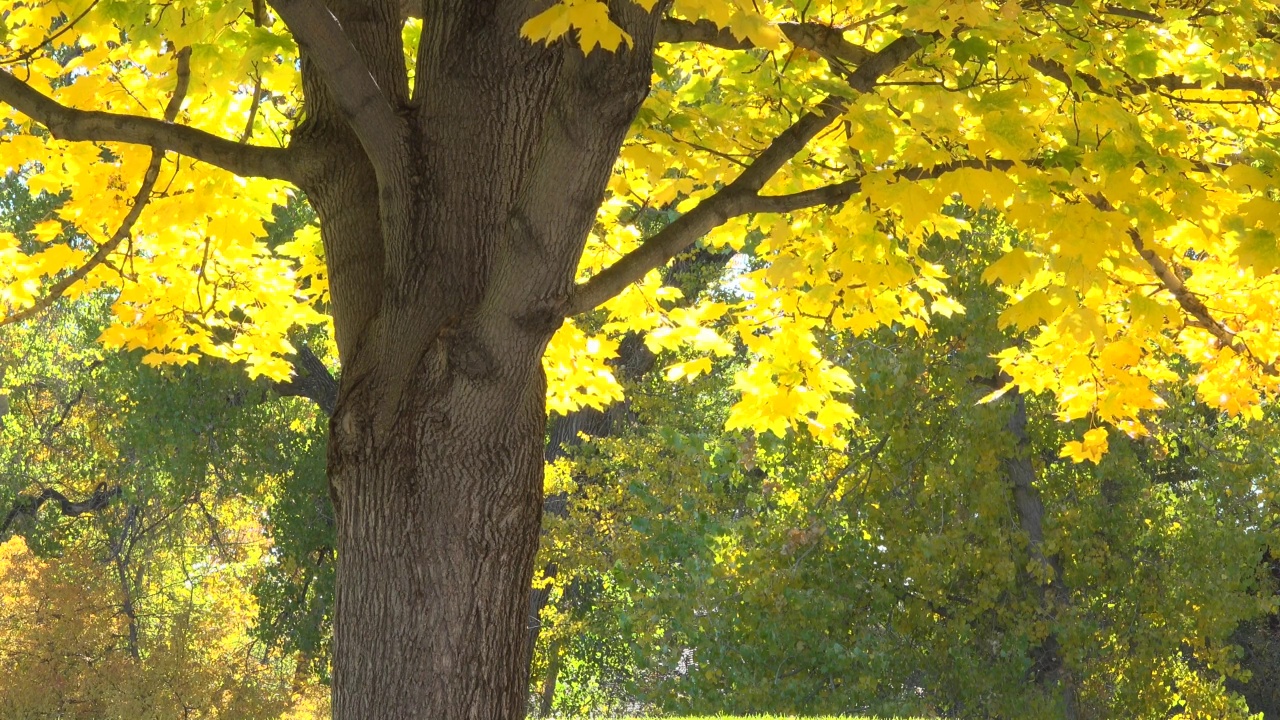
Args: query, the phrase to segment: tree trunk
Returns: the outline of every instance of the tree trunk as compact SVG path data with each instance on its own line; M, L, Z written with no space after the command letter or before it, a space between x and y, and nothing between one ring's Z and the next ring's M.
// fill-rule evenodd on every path
M588 407L554 419L550 425L549 440L545 452L546 461L550 462L568 456L573 448L581 444L584 436L599 438L614 434L630 413L629 405L624 402L602 411ZM664 273L664 284L681 288L684 303L695 303L722 275L734 252L725 250L713 251L702 248L674 261ZM648 349L641 334L631 333L623 338L613 365L618 378L623 381L639 381L656 366L657 355ZM541 614L550 598L550 585L530 591L526 665L531 669L537 643L542 629ZM544 499L543 513L562 517L568 513L568 498L561 494ZM556 685L554 674L549 667L550 676L542 692L541 715L546 716ZM543 578L554 579L558 573L558 567L553 563L543 569ZM586 478L574 478L580 485ZM558 671L558 656L553 656L556 662Z
M333 635L333 707L335 720L470 720L523 718L528 695L526 653L529 588L541 522L546 388L540 360L546 345L568 311L577 265L626 132L647 92L657 17L629 0L611 3L610 15L633 37L633 47L584 55L574 42L532 43L520 36L520 26L546 4L492 0L443 0L423 4L423 33L411 91L405 72L400 3L393 0L328 0L350 46L300 45L307 114L290 144L307 158L299 181L320 217L342 376L330 425L329 478L337 526L337 590ZM332 53L358 52L360 65Z
M535 371L522 381L484 389L460 383L466 390L448 394L432 409L407 408L376 452L363 452L339 441L331 470L346 488L338 507L338 586L334 643L334 711L337 718L521 718L526 700L525 633L528 591L537 544L542 497L543 384Z
M552 713L561 660L561 642L558 638L552 644L548 651L548 664L546 675L543 680L539 698L539 717L544 718L550 717Z
M1050 577L1047 585L1034 575L1027 578L1036 587L1042 611L1051 624L1057 622L1059 611L1070 601L1058 556L1045 554L1043 524L1044 508L1038 489L1034 486L1035 470L1031 459L1025 399L1016 388L1008 394L1013 405L1007 428L1015 441L1015 454L1005 460L1005 470L1012 487L1014 503L1020 526L1028 537L1028 550L1032 560L1042 567L1042 572ZM1064 720L1078 720L1079 704L1075 680L1070 668L1063 657L1056 630L1051 628L1039 647L1035 649L1033 668L1037 681L1043 684L1056 683L1061 694Z

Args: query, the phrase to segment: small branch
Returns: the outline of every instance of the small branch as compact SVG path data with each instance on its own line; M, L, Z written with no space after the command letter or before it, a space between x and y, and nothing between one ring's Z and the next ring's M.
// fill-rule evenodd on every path
M96 111L79 110L65 106L39 92L6 71L0 71L0 100L45 126L54 138L71 141L118 142L145 145L180 154L223 168L243 177L261 177L274 179L291 180L294 175L290 152L286 149L244 145L188 126L176 125L174 121Z
M78 502L71 501L60 492L51 488L47 488L37 495L19 495L0 525L0 539L6 536L12 523L20 516L34 517L41 507L47 502L51 500L58 504L62 514L67 517L75 517L86 513L99 511L108 506L113 499L121 494L120 486L108 487L104 483L98 485L94 492L87 498Z
M264 92L262 85L262 80L260 75L255 81L253 93L245 127L238 141L241 144L245 144L251 139L256 119Z
M272 0L272 5L288 27L309 61L318 68L339 110L354 132L373 165L381 187L390 187L400 174L404 158L403 146L406 140L407 126L398 116L388 96L379 85L333 13L320 0Z
M1190 324L1205 330L1215 337L1221 347L1229 348L1237 354L1246 356L1254 362L1268 375L1280 375L1280 371L1273 362L1265 363L1255 356L1249 347L1237 337L1236 333L1219 322L1200 298L1186 288L1185 284L1174 269L1167 264L1155 251L1145 245L1137 229L1130 228L1128 234L1135 249L1151 268L1166 290L1172 294L1181 308L1196 320Z
M44 295L29 307L0 319L0 327L22 321L42 312L63 296L67 290L82 280L94 269L103 263L132 232L133 227L151 198L151 193L158 179L164 156L164 149L153 145L151 159L145 172L141 186L133 198L131 207L114 233L84 264L53 284ZM190 84L190 47L184 47L176 53L176 67L177 84L164 112L165 122L172 123L179 111Z
M245 128L239 139L239 144L245 144L251 139L257 115L264 93L261 70L256 60L253 65L256 74L254 88ZM268 17L265 0L251 0L251 15L255 26L261 28L268 27L270 23Z
M1030 58L1028 65L1038 72L1056 80L1070 88L1072 84L1072 77L1077 78L1094 93L1106 95L1106 88L1100 79L1087 73L1069 69L1060 63L1040 58ZM1203 82L1185 80L1180 75L1169 74L1133 81L1118 86L1132 95L1140 95L1159 90L1175 91L1196 90L1209 90ZM1280 80L1242 77L1238 76L1226 76L1215 83L1213 90L1232 90L1250 92L1264 97L1280 88Z
M756 195L745 202L746 212L755 213L785 213L813 207L839 205L862 190L862 178L854 178L816 188L784 195ZM963 169L975 169L1008 171L1018 164L1011 160L991 159L984 160L966 159L940 164L926 168L906 168L893 173L898 181L912 181L936 179L948 173ZM1027 166L1034 166L1038 161L1031 160L1022 162Z
M1128 8L1114 4L1107 4L1100 9L1101 14L1140 20L1157 24L1165 23L1164 17L1154 13ZM1037 8L1042 1L1050 4L1069 8L1075 5L1074 0L1023 0L1020 4L1025 9Z
M99 0L92 0L88 6L75 17L66 22L54 32L39 42L34 44L27 50L12 57L0 60L0 65L9 65L23 63L29 60L48 46L54 41L74 28L97 6Z
M1165 21L1163 17L1157 14L1129 8L1112 4L1104 6L1103 13L1105 14L1150 22L1156 24L1163 24Z

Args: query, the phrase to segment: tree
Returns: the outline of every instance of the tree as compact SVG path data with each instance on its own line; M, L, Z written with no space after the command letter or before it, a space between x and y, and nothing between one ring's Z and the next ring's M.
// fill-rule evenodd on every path
M0 332L0 367L7 369L0 392L10 401L0 424L0 657L8 672L0 694L0 715L25 718L181 717L308 718L327 714L326 689L317 681L305 652L279 652L256 636L286 621L259 586L286 572L305 536L297 533L288 543L273 542L263 516L305 483L308 457L320 456L315 472L322 480L323 439L313 419L320 414L307 402L279 403L264 381L247 386L242 371L227 364L182 368L141 366L138 353L104 352L96 344L108 311L101 299L83 298Z
M1021 247L1024 239L993 231L990 213L959 239L931 237L922 250L930 258L971 251L946 284L967 313L933 321L929 337L885 327L858 338L830 338L843 367L867 382L849 396L861 419L841 451L804 437L720 431L732 400L728 388L739 353L677 389L656 381L627 387L635 420L573 452L572 474L557 466L556 485L569 485L566 514L550 518L543 553L559 570L535 674L543 681L561 667L557 708L566 715L642 706L664 713L752 712L895 716L1134 718L1245 717L1240 690L1251 704L1269 688L1267 630L1277 598L1271 567L1257 568L1263 549L1274 544L1275 414L1247 424L1210 409L1181 387L1161 393L1170 408L1151 421L1151 437L1112 439L1113 449L1097 466L1056 456L1088 423L1058 423L1049 398L1008 394L1000 401L976 405L998 370L992 354L1020 337L1016 328L997 329L1003 296L979 277L1007 241ZM1251 650L1247 665L1232 646L1239 642ZM1232 632L1252 628L1246 644Z
M784 434L795 427L833 444L855 415L843 397L857 382L824 353L819 336L897 324L927 332L928 318L962 311L940 282L958 256L930 262L918 253L926 232L956 233L963 224L938 211L951 196L997 208L1035 243L1004 255L989 271L1009 292L1005 321L1035 331L1027 344L1002 351L1001 366L1021 391L1055 393L1063 419L1091 418L1099 426L1063 450L1076 460L1099 460L1111 426L1138 436L1178 361L1194 365L1193 383L1212 406L1252 414L1275 385L1276 148L1272 137L1276 6L1268 2L1118 4L909 0L905 3L543 0L529 1L278 0L246 6L200 0L161 4L50 0L9 5L0 98L13 109L3 151L34 191L59 195L59 209L28 238L0 237L7 320L22 321L64 293L109 292L116 321L101 337L109 345L150 349L149 362L190 362L200 353L246 362L249 372L287 380L290 329L331 316L342 377L330 434L328 471L339 539L332 698L337 718L519 717L525 703L525 611L541 512L545 412L616 400L620 391L605 365L621 332L643 331L654 348L688 346L702 355L669 371L670 378L694 377L733 345L706 324L724 316L753 359L739 374L727 426ZM696 244L740 250L756 259L736 277L742 300L677 306L655 270ZM255 238L286 185L300 189L318 212L320 227L275 250ZM667 222L646 235L637 224L648 210L664 211ZM605 316L594 338L572 322L582 314Z

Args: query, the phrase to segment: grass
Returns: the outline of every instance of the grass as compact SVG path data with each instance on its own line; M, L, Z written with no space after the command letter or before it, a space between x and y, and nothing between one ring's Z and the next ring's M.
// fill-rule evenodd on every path
M880 715L817 715L813 716L803 715L683 715L672 717L662 717L662 720L928 720L923 717L891 717ZM658 720L636 718L631 720Z

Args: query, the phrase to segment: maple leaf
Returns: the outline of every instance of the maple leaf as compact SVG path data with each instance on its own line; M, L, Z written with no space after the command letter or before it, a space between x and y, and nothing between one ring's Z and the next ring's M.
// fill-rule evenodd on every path
M1082 441L1070 441L1065 444L1061 452L1061 457L1069 458L1075 463L1080 463L1086 460L1095 464L1099 463L1108 448L1108 434L1105 428L1095 428L1086 432Z
M1242 265L1253 269L1258 276L1270 274L1280 267L1280 250L1275 233L1269 230L1251 228L1244 231L1240 239L1237 251L1237 255Z

